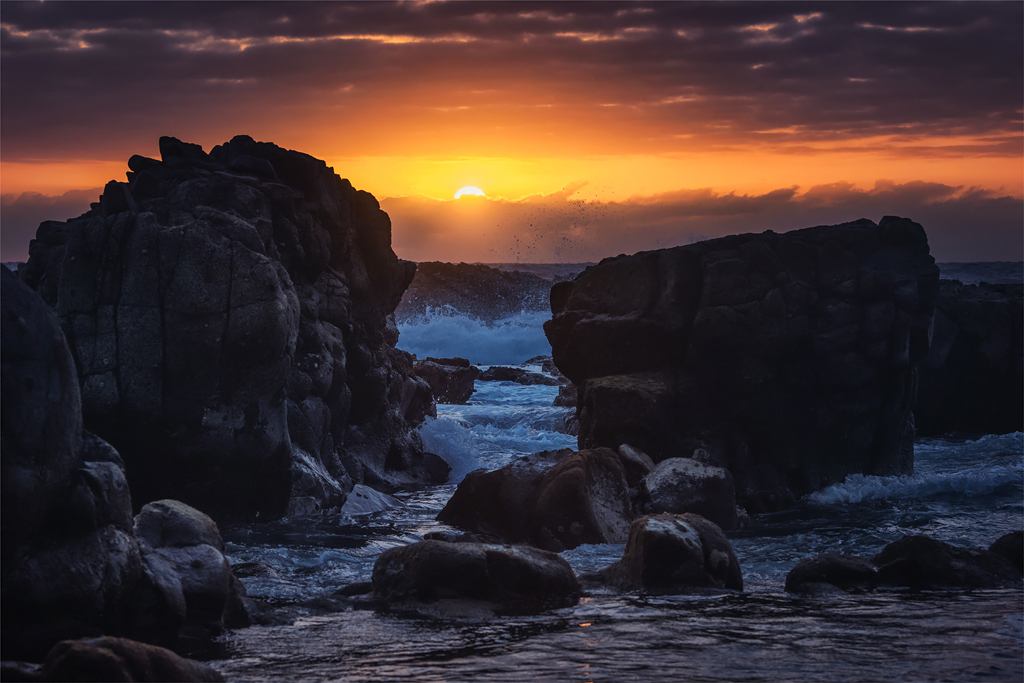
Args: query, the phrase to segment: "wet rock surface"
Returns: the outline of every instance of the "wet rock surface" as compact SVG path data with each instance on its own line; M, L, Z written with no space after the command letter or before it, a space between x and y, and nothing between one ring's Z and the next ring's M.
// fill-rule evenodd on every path
M576 604L580 591L576 577L568 563L556 554L525 546L501 546L465 542L456 544L432 539L384 551L374 566L372 579L374 595L391 608L412 609L430 603L450 603L455 610L463 600L476 603L486 610L511 614L527 614Z
M660 462L640 483L640 496L644 511L650 514L666 512L673 513L691 512L704 517L728 532L738 527L735 490L731 474L723 468L710 466L689 458L669 458Z
M182 657L167 649L118 637L102 637L89 639L61 641L51 650L42 665L36 671L38 678L28 680L51 681L111 681L144 682L154 681L209 682L224 681L223 676L214 669L202 663Z
M847 591L860 590L870 590L876 587L878 582L878 569L870 559L833 553L827 553L803 560L794 567L786 577L785 588L786 592L812 594L827 593L833 590Z
M165 498L177 498L219 519L256 520L341 506L354 481L389 488L422 482L422 445L411 429L432 410L429 385L413 373L411 356L395 349L398 334L392 315L415 272L415 264L398 260L390 246L390 221L371 194L357 190L315 158L240 135L206 153L197 145L161 137L161 160L132 156L127 183L111 181L90 211L65 223L49 221L40 226L21 275L55 309L78 367L85 426L115 446L123 458L136 505Z
M1003 556L992 551L958 547L923 536L908 536L888 545L870 561L878 567L878 583L882 586L922 589L960 588L964 589L991 588L1019 585L1022 577L1020 572Z
M1003 535L998 539L989 547L988 551L1001 555L1006 559L1024 575L1024 531L1017 531Z
M920 383L915 411L915 424L918 434L927 436L955 432L1000 434L1024 430L1024 321L1023 286L1019 284L990 284L966 285L954 280L942 280L939 287L930 351L920 366Z
M490 471L479 470L468 474L438 516L438 520L469 531L515 543L527 542L539 547L557 552L586 543L620 543L624 541L633 515L633 506L622 461L615 451L603 448L578 452L567 450L542 452L521 458L502 468Z
M913 406L917 388L917 364L929 354L929 334L939 281L923 227L907 219L885 216L878 225L868 220L789 232L737 235L674 248L608 259L550 290L553 319L544 325L557 366L579 388L580 448L634 444L658 462L670 457L688 457L699 447L709 452L711 463L732 472L739 502L751 512L776 509L854 472L881 475L910 473L913 466Z
M727 538L718 526L697 514L665 514L640 517L632 522L622 559L600 572L586 577L589 582L606 584L623 591L640 590L653 593L683 593L695 589L743 589L742 573L737 559Z
M465 404L475 391L475 380L481 378L482 372L478 367L470 365L468 359L458 358L451 358L441 359L428 357L414 362L415 373L429 384L435 401L444 404Z
M505 366L491 366L481 374L480 379L484 381L507 381L525 385L541 385L556 386L560 384L559 380L541 373L534 372L521 368Z

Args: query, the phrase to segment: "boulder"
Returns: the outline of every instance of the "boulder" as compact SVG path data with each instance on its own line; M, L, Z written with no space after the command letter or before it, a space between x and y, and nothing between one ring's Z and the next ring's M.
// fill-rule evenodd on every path
M958 547L922 536L905 536L900 540L889 544L878 554L872 558L872 563L878 567L878 582L880 586L899 587L921 590L953 588L974 589L1019 586L1021 581L1021 572L1005 557L992 551Z
M716 463L732 472L740 504L752 512L778 509L849 474L898 475L913 469L913 416L918 364L929 354L929 333L940 280L922 227L906 218L884 217L878 225L868 220L789 232L736 235L673 248L607 259L551 289L552 319L544 325L556 365L579 389L580 449L630 443L659 461L692 452L697 441L714 446Z
M654 593L683 593L696 589L720 589L743 590L741 569L729 542L720 528L702 517L690 513L679 515L665 514L640 517L631 524L623 558L591 578L624 591L641 590Z
M42 681L153 681L212 682L225 680L220 673L208 665L182 657L169 650L123 638L111 637L102 637L89 639L61 641L49 652L40 671Z
M689 458L670 458L660 462L640 483L640 499L645 512L651 514L666 512L673 513L691 512L704 517L728 532L738 527L735 490L732 475L725 469L704 464Z
M559 407L576 407L578 403L578 389L573 383L566 383L559 386L558 394L554 400L552 405Z
M244 587L234 574L224 552L224 545L216 524L211 518L199 511L175 500L160 500L145 505L135 519L134 528L145 565L149 586L143 598L152 608L146 612L154 617L154 629L161 624L175 623L180 624L171 643L178 649L202 647L228 627L237 627L249 625L243 600L246 595Z
M3 409L0 413L0 485L2 489L0 599L3 605L0 644L3 659L40 660L57 641L116 630L128 631L134 608L134 593L142 575L142 560L131 526L131 498L116 451L91 434L83 433L76 368L59 326L43 300L4 268L0 270L0 335L0 383Z
M482 603L485 608L502 614L523 614L576 605L580 593L579 584L569 564L556 554L525 546L504 546L427 540L405 546L386 550L375 563L372 575L374 595L389 606L396 608L414 608L425 603L464 601Z
M501 366L492 366L485 370L479 378L484 381L507 381L525 385L539 385L556 386L560 384L558 379L547 375L515 367Z
M505 271L478 264L431 262L421 262L396 312L399 321L422 316L431 311L454 310L464 315L485 320L506 318L523 311L540 311L546 308L551 281L533 274L519 271Z
M920 381L915 412L915 426L919 435L936 435L952 432L1000 434L1024 430L1024 308L1021 284L988 284L966 285L954 280L941 280L937 299L931 346L927 356L920 366Z
M835 591L870 590L876 587L878 579L878 569L869 559L832 553L827 553L803 560L794 567L787 575L785 583L785 591L793 593L817 594Z
M1024 531L1016 531L1003 535L990 546L989 551L1001 555L1006 559L1024 575Z
M438 520L468 531L501 539L512 543L527 542L539 547L558 552L586 543L620 543L624 541L633 515L633 507L626 480L626 470L618 454L610 449L603 448L576 452L567 449L539 453L521 458L499 469L490 471L478 470L467 475L438 516Z
M436 402L446 404L465 404L475 391L475 380L480 378L482 373L480 369L469 364L468 360L459 358L447 359L428 358L414 363L414 369L417 375L429 384Z
M207 154L198 146L165 137L160 139L161 160L132 156L126 182L109 182L92 210L65 223L45 222L38 231L21 277L55 309L77 365L85 426L116 447L123 458L136 505L167 498L179 499L221 520L271 520L290 510L316 511L340 506L354 482L392 488L417 483L423 470L422 442L412 428L433 411L429 385L413 373L411 356L395 348L398 336L393 313L414 274L415 264L398 259L390 247L391 222L372 195L355 189L318 159L239 135Z

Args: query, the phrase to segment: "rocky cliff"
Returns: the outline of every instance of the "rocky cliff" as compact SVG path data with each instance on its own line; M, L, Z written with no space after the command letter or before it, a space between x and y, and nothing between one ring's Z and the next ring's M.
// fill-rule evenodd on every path
M912 411L917 388L917 364L926 357L939 276L922 227L905 218L885 217L878 225L868 220L789 232L737 235L674 248L606 259L568 282L556 284L551 293L553 319L544 325L557 367L579 387L580 448L617 447L625 443L641 448L657 462L672 457L691 457L732 472L739 502L753 512L777 508L851 473L892 474L912 472L914 431Z
M443 476L444 463L424 453L412 427L433 409L427 384L413 375L409 355L395 349L398 334L392 315L415 272L415 264L397 259L390 246L390 221L371 194L356 190L315 157L239 136L206 154L199 146L166 137L160 139L161 160L132 156L126 182L111 181L88 213L64 223L42 223L20 276L55 309L78 368L85 425L122 452L136 506L162 498L178 498L220 519L265 519L341 505L355 481L386 487Z

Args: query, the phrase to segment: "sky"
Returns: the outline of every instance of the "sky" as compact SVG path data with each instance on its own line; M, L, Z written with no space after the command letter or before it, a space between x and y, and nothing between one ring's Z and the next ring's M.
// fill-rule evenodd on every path
M0 2L0 260L23 260L39 222L82 214L109 179L124 179L130 155L158 156L157 139L166 134L210 148L239 134L309 153L379 199L392 220L393 246L400 257L418 261L579 262L742 232L781 231L887 215L907 216L923 224L938 261L1021 260L1024 241L1024 4L1017 2L527 3L21 2ZM453 197L465 185L481 188L486 196Z

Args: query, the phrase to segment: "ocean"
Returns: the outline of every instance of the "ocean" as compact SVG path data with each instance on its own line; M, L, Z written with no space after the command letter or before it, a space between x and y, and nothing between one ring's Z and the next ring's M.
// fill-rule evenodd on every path
M476 468L496 468L524 454L576 445L563 426L573 409L551 406L558 387L479 381L468 405L438 405L438 415L419 428L426 446L453 465L452 479L447 484L379 498L381 510L361 514L285 519L271 524L223 527L228 553L249 593L273 606L264 624L231 632L222 637L222 658L209 662L232 681L580 681L1021 681L1024 677L1024 589L919 592L889 591L812 598L789 595L782 590L786 574L800 560L826 551L870 556L906 534L922 534L958 545L985 548L1004 533L1024 528L1024 434L918 439L915 448L915 474L901 477L849 476L846 481L810 495L793 508L754 518L750 527L728 534L744 573L745 592L713 596L651 596L595 591L574 606L537 615L476 620L453 616L411 617L367 609L335 592L344 585L369 580L375 559L388 548L420 540L428 533L449 528L434 519L464 475ZM540 327L550 314L531 310L500 320L474 320L448 308L400 323L400 347L421 356L460 356L482 365L519 363L551 352ZM1021 282L1022 263L940 265L944 276L971 282ZM600 569L622 557L622 545L590 545L562 553L578 573Z

